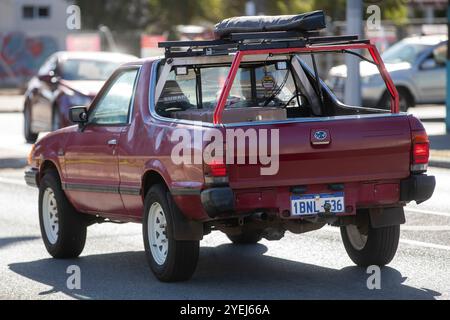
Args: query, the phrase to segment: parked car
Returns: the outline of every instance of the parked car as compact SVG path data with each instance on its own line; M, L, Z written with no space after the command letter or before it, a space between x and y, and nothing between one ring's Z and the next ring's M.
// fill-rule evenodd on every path
M105 81L117 67L124 63L137 59L135 56L117 53L99 52L66 52L62 51L51 55L41 67L36 76L31 79L25 93L24 112L24 134L27 142L35 142L39 132L53 131L71 124L68 118L68 110L73 106L83 105L88 106Z
M410 201L422 202L431 197L435 186L434 177L426 175L429 149L428 137L420 121L411 115L398 112L398 95L373 44L346 37L309 38L308 32L325 25L322 11L294 17L255 17L250 28L245 17L232 19L216 26L216 32L223 40L167 42L161 44L167 56L128 63L116 70L93 101L89 110L84 107L71 107L70 119L79 124L54 131L36 143L30 155L30 167L25 174L27 184L39 187L39 215L42 237L48 252L55 258L76 258L83 250L88 225L98 222L141 222L146 256L153 273L162 281L188 280L195 270L199 254L199 242L205 234L215 230L223 231L234 244L253 244L263 239L280 240L285 232L302 233L320 229L327 223L340 228L345 248L353 261L360 266L388 264L396 254L401 224L405 222L403 207ZM345 50L368 49L384 74L393 102L391 111L343 105L301 58L326 52L341 53ZM308 41L298 41L299 31ZM257 161L249 160L259 154Z
M382 56L388 71L398 90L400 102L400 109L404 111L416 105L433 103L444 104L446 97L446 72L447 50L447 36L422 36L405 38L385 51ZM360 64L360 72L362 80L362 99L365 106L389 107L389 98L386 89L376 67L363 60ZM343 100L345 90L346 66L341 65L332 68L329 72L327 82L336 95Z

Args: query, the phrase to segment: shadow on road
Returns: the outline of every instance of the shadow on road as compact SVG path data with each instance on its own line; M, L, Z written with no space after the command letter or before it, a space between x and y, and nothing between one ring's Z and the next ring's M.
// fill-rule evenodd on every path
M0 238L0 249L2 249L4 247L11 245L13 245L20 242L31 241L38 239L40 238L36 236L24 236L22 237L14 237Z
M383 268L381 274L381 290L368 290L366 286L368 275L364 270L357 267L347 267L339 270L263 255L268 249L263 245L244 246L238 248L230 244L213 247L202 247L197 271L190 281L182 283L160 283L150 272L143 252L125 252L86 256L71 260L44 259L30 262L9 264L11 271L54 288L40 294L47 295L57 291L76 298L111 299L433 299L441 293L425 289L419 289L402 284L407 279L398 271L389 267ZM81 268L81 290L69 290L66 286L67 277L66 268L74 263Z

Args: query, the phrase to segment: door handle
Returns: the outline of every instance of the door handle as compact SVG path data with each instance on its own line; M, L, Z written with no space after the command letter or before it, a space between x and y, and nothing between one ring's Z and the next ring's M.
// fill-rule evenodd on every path
M107 141L108 145L113 146L117 145L117 140L116 139L112 139Z

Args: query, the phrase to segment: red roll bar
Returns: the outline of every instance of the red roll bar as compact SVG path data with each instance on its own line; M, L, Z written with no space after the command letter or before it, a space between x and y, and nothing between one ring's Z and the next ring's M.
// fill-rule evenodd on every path
M399 98L397 90L386 68L375 45L363 43L356 43L354 44L329 45L311 46L296 48L268 49L254 50L237 51L232 62L231 68L226 80L216 107L214 112L213 121L214 124L220 124L222 121L222 114L231 89L241 62L244 56L248 55L269 54L282 54L303 53L326 52L336 52L353 49L355 50L364 49L368 50L374 62L377 66L391 97L391 113L399 113Z

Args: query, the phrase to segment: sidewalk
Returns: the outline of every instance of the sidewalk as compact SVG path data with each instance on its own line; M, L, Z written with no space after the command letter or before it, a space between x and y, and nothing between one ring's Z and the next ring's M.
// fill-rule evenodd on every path
M24 97L23 96L18 90L12 89L0 89L0 113L21 112L22 112L23 108Z
M429 165L433 167L447 168L450 169L450 134L443 134L441 135L434 135L429 137L431 150L430 151L430 160Z

